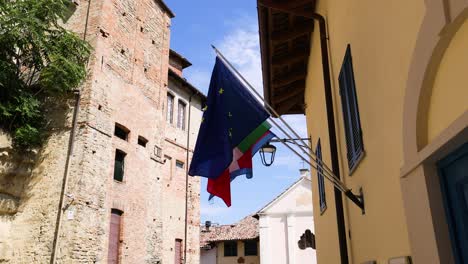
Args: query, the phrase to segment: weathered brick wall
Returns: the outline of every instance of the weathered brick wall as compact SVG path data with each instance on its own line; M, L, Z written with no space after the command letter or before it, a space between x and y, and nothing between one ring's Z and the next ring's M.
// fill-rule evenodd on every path
M162 146L165 141L164 103L166 99L170 18L155 0L92 0L90 7L87 36L94 49L89 65L88 79L81 88L81 99L73 153L71 160L65 201L58 246L57 258L59 263L106 263L111 209L115 208L124 211L120 246L122 263L158 263L162 258L165 243L171 244L175 241L163 241L163 225L170 229L174 221L163 222L163 203L167 200L162 185L165 180L162 162L155 154L153 146ZM48 263L51 255L55 223L70 133L72 106L72 99L69 105L55 111L61 116L44 148L31 157L16 157L4 155L0 157L0 261L15 263ZM67 26L80 34L84 33L88 1L81 0L73 15L67 22ZM124 181L120 183L113 181L113 166L116 147L127 152ZM128 142L113 136L115 121L131 130ZM1 140L0 152L13 152L7 140ZM139 134L149 140L146 148L137 144ZM198 199L199 190L195 188L193 200ZM198 211L193 209L190 214L198 219ZM3 203L13 205L15 212L3 212L12 209ZM193 207L199 208L195 201Z
M173 263L175 256L175 250L174 248L176 239L185 239L185 192L187 157L187 153L188 111L190 105L190 151L189 160L191 160L202 115L201 108L201 98L198 96L193 96L189 105L189 98L192 92L177 82L169 79L169 90L174 96L174 119L173 124L166 123L165 140L163 150L166 160L163 171L164 178L164 184L162 188L163 201L164 223L163 227L164 233L163 263ZM199 263L199 230L200 208L200 181L199 177L189 177L188 199L187 252L187 263L194 264ZM186 104L186 120L185 131L177 127L178 100L183 100ZM180 161L184 163L184 168L180 168L176 166L176 161Z
M74 179L70 179L69 191L75 198L75 203L68 208L63 224L63 234L68 234L61 239L60 246L62 250L60 259L64 264L79 261L88 262L106 262L108 245L110 214L112 208L123 210L120 250L120 260L124 263L156 263L161 259L162 239L162 208L160 187L161 183L161 164L153 153L154 146L162 144L165 125L162 112L162 95L166 94L169 40L169 18L154 0L137 1L129 0L104 0L97 25L89 24L94 29L97 39L94 51L94 63L91 68L92 77L87 87L82 103L82 114L80 121L80 132L75 153L83 156L76 161ZM113 180L113 165L116 148L126 152L124 179L122 183ZM130 129L129 139L125 141L113 136L114 126L116 122ZM146 148L137 144L138 136L142 136L149 141ZM68 212L74 216L68 219Z

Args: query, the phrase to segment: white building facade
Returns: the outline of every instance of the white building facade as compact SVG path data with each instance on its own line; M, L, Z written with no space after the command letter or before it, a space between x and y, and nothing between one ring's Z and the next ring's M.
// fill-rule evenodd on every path
M258 212L259 220L260 246L260 264L316 264L316 253L311 244L315 249L315 240L313 235L309 239L306 249L299 249L299 241L308 229L313 234L314 232L313 207L311 197L311 183L309 171L305 170L301 170L301 178L289 187L289 188Z

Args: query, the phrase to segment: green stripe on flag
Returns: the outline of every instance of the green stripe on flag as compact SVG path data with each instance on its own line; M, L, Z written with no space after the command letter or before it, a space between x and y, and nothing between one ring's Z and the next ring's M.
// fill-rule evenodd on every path
M264 135L271 127L271 125L266 121L265 121L259 126L245 138L241 141L241 142L237 147L244 153L254 144L256 143L258 139Z

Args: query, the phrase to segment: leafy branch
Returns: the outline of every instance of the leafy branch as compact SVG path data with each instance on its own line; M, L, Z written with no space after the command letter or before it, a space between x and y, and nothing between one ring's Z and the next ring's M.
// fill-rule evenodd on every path
M27 148L40 146L47 136L45 111L47 107L46 101L53 99L61 100L71 91L79 86L86 77L86 64L91 52L90 45L73 33L64 28L60 23L64 20L71 2L67 0L0 0L0 128L10 134L16 147Z

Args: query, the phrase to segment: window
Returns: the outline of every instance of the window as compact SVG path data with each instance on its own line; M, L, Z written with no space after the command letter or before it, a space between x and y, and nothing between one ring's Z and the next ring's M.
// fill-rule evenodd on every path
M121 235L121 219L123 212L117 209L112 209L111 212L110 225L109 238L108 259L108 263L119 263L119 259Z
M184 168L184 162L177 160L176 161L176 167L182 169Z
M224 243L224 255L225 257L232 256L237 256L237 241L227 241L225 242Z
M177 124L177 128L179 128L183 130L185 130L185 120L186 104L183 102L179 100L178 103L178 113Z
M326 203L325 186L322 161L321 145L320 138L317 143L316 149L317 167L318 190L319 194L319 201L321 213L323 213L327 207Z
M175 264L181 264L183 263L182 246L182 240L180 239L176 239L175 242Z
M244 255L247 256L257 256L258 254L257 241L253 240L247 240L249 241L244 241Z
M363 156L364 152L361 127L358 106L356 90L354 76L350 46L348 45L339 77L339 82L342 106L344 124L347 149L347 157L350 176L352 173Z
M155 153L156 157L161 158L162 156L162 151L161 147L157 146L155 146L154 149L154 155Z
M167 96L167 113L166 118L167 122L171 123L172 125L173 121L173 116L174 100L174 96L172 94L168 93Z
M146 146L148 142L149 141L145 138L141 136L139 136L138 139L138 144L144 147L146 147Z
M119 138L126 141L128 140L128 136L130 131L124 126L120 124L116 123L115 124L114 135Z
M116 152L115 156L114 171L114 180L121 182L123 181L124 173L124 164L126 153L122 151L117 149Z

